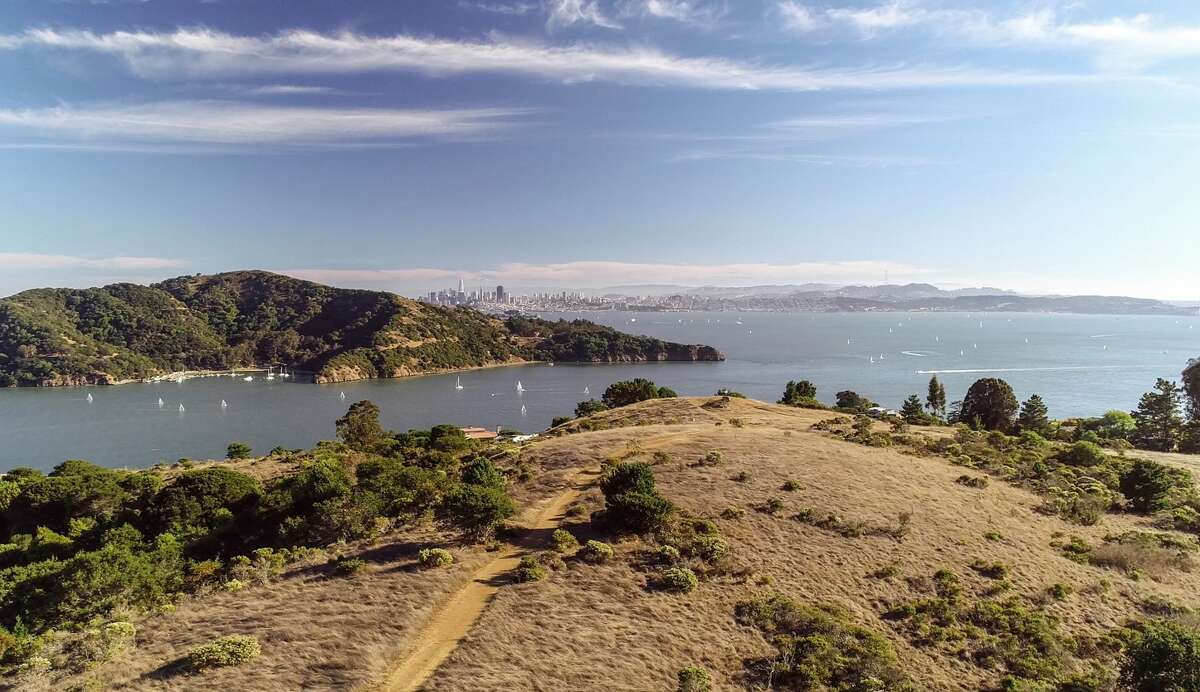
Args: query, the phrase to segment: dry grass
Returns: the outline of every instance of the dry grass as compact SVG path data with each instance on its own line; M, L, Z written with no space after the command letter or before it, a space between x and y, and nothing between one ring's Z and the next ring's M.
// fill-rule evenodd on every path
M1041 601L1048 586L1061 582L1077 594L1094 592L1097 583L1115 573L1067 561L1051 544L1057 532L1074 532L1097 546L1105 533L1144 528L1145 520L1107 515L1099 527L1079 527L1034 511L1041 498L999 482L978 490L955 482L962 470L944 461L843 442L809 431L811 424L831 414L736 400L705 406L710 400L684 399L642 404L597 417L613 427L539 443L535 452L544 464L585 462L639 453L648 462L654 451L667 451L674 461L656 466L660 489L686 511L715 520L730 543L735 556L755 577L705 581L690 596L673 595L646 589L647 575L635 567L636 541L618 545L619 560L597 567L575 564L543 581L503 589L467 639L430 680L427 689L630 690L671 689L678 669L698 664L712 671L717 690L745 684L743 660L771 652L761 635L733 622L733 604L752 595L774 590L804 601L841 604L863 624L887 635L920 688L972 691L996 684L1000 675L934 649L914 647L879 616L888 604L917 597L907 577L926 577L942 567L957 571L969 593L985 593L995 582L969 569L976 560L1006 564L1014 593ZM1070 634L1099 635L1140 615L1143 585L1119 575L1103 596L1072 596L1046 606ZM902 513L911 515L909 531L900 541L886 534L849 537L793 518L807 509L872 526L896 526ZM1173 601L1192 606L1200 604L1200 584L1178 572L1167 572L1153 588ZM694 463L710 450L722 451L726 462L715 468ZM769 497L782 500L783 510L773 514L756 511ZM740 518L720 518L725 507L747 510ZM799 489L781 493L780 486L794 480ZM660 411L672 424L654 424ZM572 530L585 536L587 526L581 523ZM728 424L734 417L743 420L742 428Z
M570 561L541 582L503 585L472 631L426 683L426 690L673 690L678 669L696 664L710 670L717 690L746 685L744 661L773 652L761 633L736 623L732 612L737 601L774 590L804 602L840 604L860 623L887 636L920 689L975 690L996 684L1000 674L931 648L916 647L880 615L893 603L915 599L929 576L942 567L957 572L967 593L980 594L996 584L968 567L977 560L1007 565L1013 594L1044 602L1047 587L1062 583L1072 594L1044 605L1070 635L1098 636L1131 619L1140 619L1148 596L1190 607L1200 606L1200 581L1173 568L1136 581L1119 572L1070 561L1052 543L1066 534L1076 534L1093 546L1104 546L1104 535L1149 529L1149 520L1109 514L1095 527L1081 527L1035 511L1042 498L1001 482L974 489L955 482L963 470L943 460L853 444L811 430L812 424L833 414L735 399L701 398L646 402L593 417L594 430L544 439L519 451L521 464L533 471L529 481L511 490L526 508L562 491L576 471L610 459L636 458L654 463L661 492L685 511L714 520L729 543L738 570L702 580L696 592L681 596L648 588L649 575L639 565L645 545L635 539L616 543L617 559L599 566ZM365 552L371 564L363 574L331 580L322 570L298 569L271 585L184 602L175 614L139 622L138 646L91 675L111 686L135 689L349 689L377 684L393 668L437 603L456 591L490 556L477 548L454 547L458 560L450 571L412 571L416 549L448 538L429 529L393 537ZM254 633L263 641L263 657L253 665L196 676L163 676L191 647L231 633ZM604 503L593 488L567 512L566 525L582 542L593 536L587 515ZM901 515L908 515L907 532L844 532L796 517L832 515L851 525L898 528ZM714 449L724 456L719 466L698 463ZM783 502L779 512L758 511L772 497Z

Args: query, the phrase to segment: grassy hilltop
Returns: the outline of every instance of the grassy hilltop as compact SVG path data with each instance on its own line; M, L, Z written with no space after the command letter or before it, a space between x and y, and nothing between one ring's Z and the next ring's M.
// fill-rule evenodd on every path
M1196 690L1200 587L1196 579L1200 497L1191 475L1196 457L1135 451L1080 454L1091 447L945 426L888 425L831 411L762 403L735 397L661 398L622 405L616 386L604 397L616 407L562 423L530 444L468 442L449 427L395 434L380 430L372 406L358 403L338 425L341 440L307 452L276 450L271 456L82 480L90 471L76 464L42 479L19 473L6 521L5 571L0 571L0 621L11 631L3 661L28 689L64 689L74 684L139 689L296 689L300 688L670 690ZM87 550L123 560L122 578L106 573ZM53 501L100 487L87 503Z
M106 384L188 370L220 369L272 364L312 372L319 382L400 376L535 360L602 362L660 360L720 360L724 356L709 347L680 345L625 334L583 321L554 323L527 319L500 321L473 310L433 306L384 292L335 288L266 272L248 271L180 277L149 286L118 284L92 289L34 289L0 300L0 386Z

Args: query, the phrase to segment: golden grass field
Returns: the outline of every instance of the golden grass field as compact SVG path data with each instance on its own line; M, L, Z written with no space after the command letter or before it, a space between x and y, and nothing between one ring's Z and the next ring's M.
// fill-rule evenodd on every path
M331 578L323 566L299 566L266 585L188 599L172 614L139 619L138 645L83 677L117 688L264 690L306 689L551 690L673 690L678 670L694 664L711 670L716 690L746 688L745 659L768 655L773 649L759 632L736 623L732 613L736 601L775 591L802 601L841 604L857 622L886 636L920 690L979 690L996 686L1000 674L929 647L916 647L882 616L889 604L919 597L915 580L945 568L959 574L967 593L981 592L991 583L968 567L976 558L1007 564L1013 592L1043 603L1068 635L1097 635L1144 615L1138 605L1152 596L1190 607L1200 606L1200 580L1171 568L1133 580L1120 571L1073 563L1050 543L1062 534L1073 534L1099 545L1106 534L1150 527L1148 518L1109 514L1097 526L1080 526L1036 511L1040 497L1000 481L976 489L954 482L965 470L943 459L857 445L811 429L813 424L834 414L737 399L685 398L646 402L594 416L606 429L547 437L522 448L522 459L534 469L532 480L511 489L526 511L515 524L530 527L498 554L458 542L429 526L343 551L365 556L370 567L356 576ZM654 467L661 493L687 513L714 520L729 543L736 569L703 581L686 596L651 590L634 557L643 546L637 538L616 543L617 559L600 566L571 561L542 581L517 585L495 577L498 562L544 546L553 525L560 523L584 541L591 536L587 512L604 505L595 483L573 489L571 481L610 458L651 459L657 450L671 456ZM251 665L194 675L166 675L189 648L225 634L256 633L262 642L263 657ZM791 518L803 507L881 526L895 526L903 512L912 516L907 536L846 536ZM452 643L418 675L404 669L418 643L445 635ZM449 544L457 559L448 570L414 570L416 549ZM1046 602L1042 595L1055 582L1071 586L1073 593L1062 601ZM486 573L491 587L464 595L473 578ZM718 467L694 463L714 449L725 456ZM556 502L583 505L586 512L546 512ZM438 617L447 603L464 609L467 619ZM769 498L781 499L784 509L773 514L756 510ZM740 518L720 518L726 507L746 510ZM891 564L896 574L884 578L872 574ZM69 681L53 680L44 689L64 689ZM782 490L789 479L799 488Z

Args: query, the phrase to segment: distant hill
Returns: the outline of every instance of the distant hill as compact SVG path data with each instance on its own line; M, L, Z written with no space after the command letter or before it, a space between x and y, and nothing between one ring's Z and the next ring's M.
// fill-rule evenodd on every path
M517 335L507 323L470 309L433 306L384 292L335 288L263 271L244 271L205 276L184 276L149 286L118 284L92 289L34 289L0 300L0 386L42 386L115 383L181 371L276 365L311 372L318 383L401 376L535 360L567 360L592 362L666 360L721 360L724 356L710 347L673 344L645 337L635 337L583 321L554 323L524 319Z

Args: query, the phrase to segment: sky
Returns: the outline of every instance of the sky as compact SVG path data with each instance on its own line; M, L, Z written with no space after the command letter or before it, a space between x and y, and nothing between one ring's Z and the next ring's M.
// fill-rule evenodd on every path
M928 282L952 288L987 285L1033 293L1101 294L1200 300L1200 193L1200 5L1191 0L992 0L377 0L4 0L0 18L0 295L38 286L88 286L253 267L339 285L419 293L458 284L582 288L635 284L723 285Z

